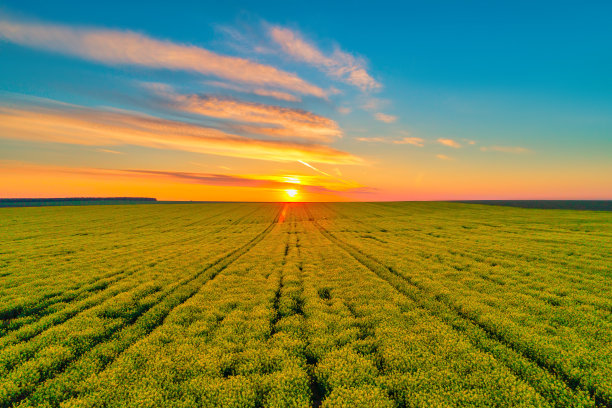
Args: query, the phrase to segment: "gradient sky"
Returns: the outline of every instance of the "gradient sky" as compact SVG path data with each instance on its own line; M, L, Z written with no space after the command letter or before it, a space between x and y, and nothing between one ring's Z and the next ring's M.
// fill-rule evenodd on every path
M612 2L520 1L498 2L286 2L200 2L52 1L4 0L0 5L0 197L145 196L166 200L213 200L274 201L290 199L285 190L298 190L298 200L612 199Z

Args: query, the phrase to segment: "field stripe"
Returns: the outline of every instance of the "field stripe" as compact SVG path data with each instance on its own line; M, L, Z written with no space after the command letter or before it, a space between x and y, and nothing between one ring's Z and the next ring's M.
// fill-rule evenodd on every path
M203 286L211 281L265 238L278 223L278 213L273 222L263 231L245 245L228 254L202 272L215 267L214 272L198 282L193 281L188 291L179 299L170 299L164 310L159 303L156 307L160 310L153 314L153 322L144 321L145 315L134 326L141 325L130 330L124 329L107 342L98 345L89 350L78 360L64 371L58 374L52 379L45 382L43 386L32 391L30 399L34 403L49 403L49 398L56 402L63 401L77 395L73 387L93 374L101 372L131 346L149 334L156 328L162 325L171 312L196 294ZM221 321L218 321L215 329L219 327ZM93 371L90 367L96 367Z
M116 271L94 278L79 286L73 287L54 296L43 296L28 303L19 305L11 314L18 314L17 318L11 315L12 319L3 321L0 312L0 348L9 344L29 339L43 331L39 329L32 331L27 329L7 340L6 336L26 325L36 325L39 321L47 316L60 314L64 318L52 319L54 325L65 321L76 314L95 306L105 299L105 298L96 303L87 302L89 306L74 311L74 307L64 306L60 309L56 309L50 314L44 312L57 303L64 302L78 298L87 293L93 294L106 289L110 286L138 272L139 268L135 267L126 274L125 269ZM155 265L186 254L179 249L172 253L155 260ZM183 245L200 241L201 237L196 236L185 240L176 241ZM253 210L238 218L236 222L240 222L251 215ZM218 243L231 238L228 236L220 236ZM14 321L21 317L33 317L22 321ZM132 250L130 253L141 252L143 248ZM117 254L116 258L128 256L127 254ZM68 313L63 312L68 307L72 310ZM262 207L257 207L255 211L259 211ZM50 326L45 323L43 329ZM6 314L12 310L5 310ZM80 301L86 301L88 297ZM158 246L157 242L153 247Z
M424 307L433 315L439 318L461 333L465 334L476 347L492 355L503 363L519 377L523 379L554 405L560 407L567 407L569 401L574 406L583 406L585 396L581 391L576 382L557 374L553 369L526 355L515 349L514 345L504 340L502 336L453 307L443 302L439 299L430 299L425 290L371 256L364 253L333 235L316 221L308 210L310 220L324 236L337 245L368 269L386 281L397 290ZM609 401L601 400L596 397L595 393L589 390L592 398L596 404L609 404ZM406 288L406 284L411 285L410 289ZM546 388L545 384L552 384Z
M163 324L169 313L197 293L201 286L213 279L231 264L265 238L276 225L280 214L280 209L273 222L263 231L246 244L228 253L213 263L207 266L194 277L182 283L161 299L163 300L137 316L132 323L121 328L119 332L111 333L106 338L116 337L118 343L115 349L115 355L111 358L106 358L101 365L102 369L112 362L122 352L139 339L147 335L157 327ZM103 346L104 337L92 342L90 350L75 354L69 359L61 364L54 370L49 370L39 373L38 382L42 382L56 377L68 369L71 363L85 354L94 360L99 349L97 345ZM27 398L37 387L29 381L13 389L9 389L7 395L2 395L0 402L0 407L8 407ZM204 273L208 271L212 272L204 278ZM16 380L19 381L18 372ZM131 331L136 331L133 336Z

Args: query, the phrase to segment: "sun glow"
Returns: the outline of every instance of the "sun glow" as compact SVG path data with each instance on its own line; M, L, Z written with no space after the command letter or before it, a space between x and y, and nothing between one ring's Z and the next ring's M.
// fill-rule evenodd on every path
M294 189L289 189L285 190L286 194L291 198L295 198L298 194L298 190Z

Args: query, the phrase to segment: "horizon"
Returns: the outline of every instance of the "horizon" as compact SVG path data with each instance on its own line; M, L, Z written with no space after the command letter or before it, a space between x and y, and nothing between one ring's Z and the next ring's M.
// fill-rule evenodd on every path
M352 8L316 2L301 4L232 2L225 4L180 5L151 2L147 7L115 1L87 4L71 1L46 2L8 0L0 8L0 198L154 197L160 201L270 202L347 202L560 200L605 201L612 199L612 81L612 35L607 18L612 12L612 3L504 2L493 4L439 2L435 4L354 3Z

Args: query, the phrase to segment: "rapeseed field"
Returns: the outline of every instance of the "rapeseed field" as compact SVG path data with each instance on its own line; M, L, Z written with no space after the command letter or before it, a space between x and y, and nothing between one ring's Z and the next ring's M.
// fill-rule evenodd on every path
M608 212L524 209L453 203L214 203L0 209L0 407L554 407L612 407L612 214Z

